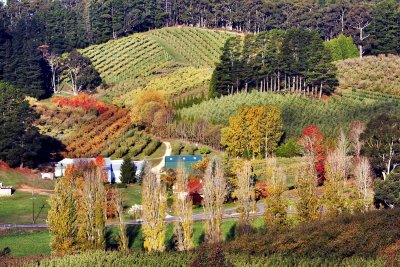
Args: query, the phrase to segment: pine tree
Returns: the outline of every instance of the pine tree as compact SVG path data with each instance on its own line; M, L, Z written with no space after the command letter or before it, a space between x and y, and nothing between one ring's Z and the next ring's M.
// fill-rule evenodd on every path
M121 182L126 184L135 183L136 181L136 168L134 163L132 163L131 158L127 157L125 157L121 166Z

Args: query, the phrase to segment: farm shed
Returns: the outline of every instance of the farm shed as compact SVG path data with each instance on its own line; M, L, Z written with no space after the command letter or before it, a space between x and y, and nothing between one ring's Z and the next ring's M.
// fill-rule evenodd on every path
M182 155L178 156L166 156L165 159L165 170L172 169L174 170L177 169L179 163L181 162L186 170L189 172L193 171L192 170L192 166L202 160L204 158L200 155L194 155L196 156L190 155Z

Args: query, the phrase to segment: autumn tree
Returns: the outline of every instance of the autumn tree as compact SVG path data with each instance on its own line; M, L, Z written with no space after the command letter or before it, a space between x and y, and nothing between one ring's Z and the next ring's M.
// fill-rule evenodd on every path
M223 169L221 160L218 158L213 158L210 162L204 176L203 190L204 212L207 219L205 225L206 238L207 242L212 243L217 243L221 241L221 227L223 215L223 204L225 200L227 193L227 184Z
M144 247L148 252L159 251L164 251L165 247L164 243L165 241L165 235L166 229L164 221L166 215L167 203L166 189L165 186L157 176L157 175L151 172L150 166L146 166L145 173L143 179L142 195L143 217L144 222L142 226L143 227L144 241Z
M131 115L133 123L137 125L141 125L147 128L149 132L154 132L160 135L164 134L168 134L168 127L172 122L173 116L173 110L165 95L159 91L144 91L137 94L132 104Z
M119 239L119 250L125 252L129 252L129 244L126 227L123 216L123 208L122 197L122 193L120 189L112 189L115 190L115 191L113 195L115 197L111 200L113 201L116 208L116 216L118 219L118 223L119 231L118 235Z
M299 172L296 178L296 187L298 194L298 200L295 205L297 212L297 217L299 221L303 221L314 220L319 218L320 211L320 202L319 198L317 194L317 172L315 168L315 164L313 156L309 152L304 158L305 162L303 166L299 168Z
M381 114L371 119L367 124L365 132L361 135L361 139L365 144L362 151L364 155L368 157L371 161L372 166L377 176L381 177L385 180L389 174L396 172L399 168L400 164L400 118L393 115Z
M68 166L65 171L65 175L58 180L55 185L54 194L50 197L49 202L50 209L49 209L47 221L49 225L49 229L52 234L51 243L50 243L53 254L63 256L61 255L71 254L79 249L79 242L77 238L78 227L77 222L77 202L74 195L76 190L74 170L76 166Z
M192 206L192 200L190 195L188 191L188 174L184 168L183 163L180 163L176 172L176 181L173 188L174 190L174 201L173 208L175 215L179 218L177 222L174 223L174 232L177 238L177 242L178 250L181 251L189 250L193 247L192 234L193 236Z
M350 209L349 200L345 193L346 185L349 171L348 144L346 137L342 131L338 138L336 147L328 152L325 162L325 175L324 188L323 203L329 215L336 216Z
M261 157L273 154L283 133L282 128L282 122L280 108L273 106L256 106L250 107L244 106L239 110L238 114L229 119L229 127L222 129L222 134L221 143L227 147L226 149L230 156Z
M237 188L235 192L236 196L238 200L238 208L240 212L239 224L240 230L245 234L250 227L250 214L255 208L255 190L253 180L252 166L250 161L243 161L241 166L237 169L236 173L237 179Z
M267 195L265 199L265 203L264 220L266 225L280 228L285 226L288 224L287 213L288 206L287 199L284 194L286 190L286 176L282 168L278 166L277 161L275 157L267 158L266 166L268 175L267 182Z
M314 162L314 166L319 184L322 184L324 179L324 170L325 150L323 145L324 137L319 132L319 127L312 125L303 128L303 134L299 141L303 148L303 152L307 159Z
M106 201L106 195L104 185L104 181L106 176L103 167L90 162L86 164L80 164L79 167L83 174L78 178L77 182L79 185L77 192L76 192L78 200L78 222L79 226L78 231L78 238L80 241L82 250L101 249L105 249L105 237Z

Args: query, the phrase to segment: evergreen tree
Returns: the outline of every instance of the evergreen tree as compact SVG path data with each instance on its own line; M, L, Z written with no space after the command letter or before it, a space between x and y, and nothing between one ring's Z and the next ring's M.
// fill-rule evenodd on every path
M400 52L400 18L399 3L394 0L384 0L377 4L375 11L373 24L371 26L371 33L372 41L371 54L383 54L393 53L395 54Z
M26 165L32 167L36 166L39 162L41 156L42 144L43 140L39 133L37 128L32 125L37 117L37 116L33 109L29 105L21 91L6 83L0 81L0 159L6 162L13 167L20 165Z
M125 157L121 166L121 182L126 184L135 183L136 181L136 167L134 163L132 163L131 158L127 157Z

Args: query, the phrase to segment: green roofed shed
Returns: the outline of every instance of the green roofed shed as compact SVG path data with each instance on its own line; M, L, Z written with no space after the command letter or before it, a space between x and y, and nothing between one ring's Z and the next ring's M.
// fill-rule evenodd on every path
M178 156L166 156L165 159L165 170L171 169L176 170L180 161L184 166L187 171L191 171L192 169L192 165L195 164L203 159L204 158L200 155L182 155Z

